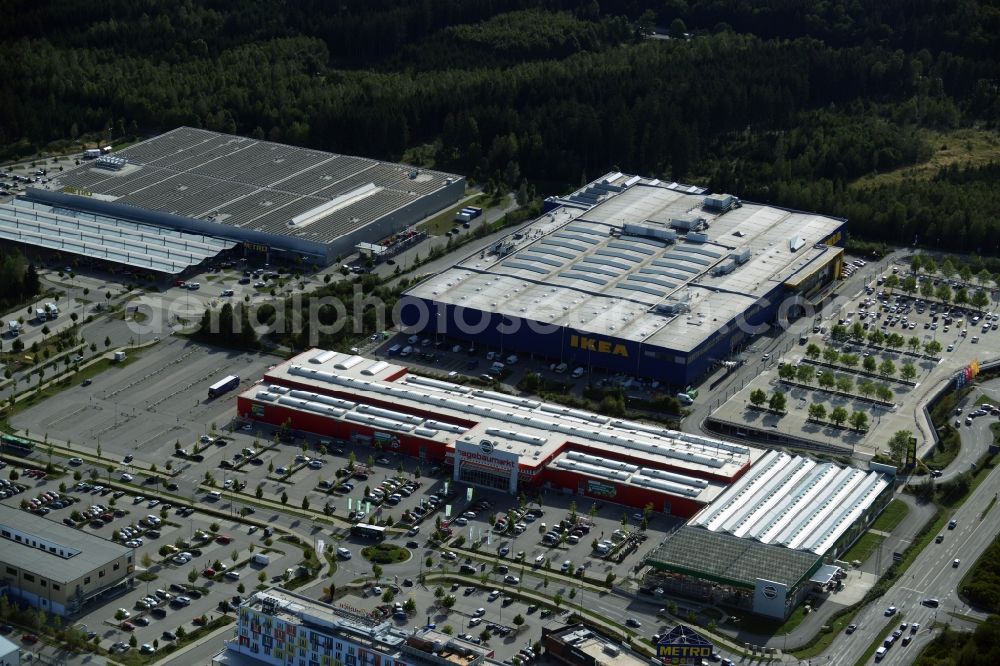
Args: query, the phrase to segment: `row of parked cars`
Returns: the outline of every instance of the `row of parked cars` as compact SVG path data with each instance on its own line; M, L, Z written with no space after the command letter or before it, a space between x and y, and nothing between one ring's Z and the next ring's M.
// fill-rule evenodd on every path
M7 498L25 491L27 486L5 479L0 479L0 497Z

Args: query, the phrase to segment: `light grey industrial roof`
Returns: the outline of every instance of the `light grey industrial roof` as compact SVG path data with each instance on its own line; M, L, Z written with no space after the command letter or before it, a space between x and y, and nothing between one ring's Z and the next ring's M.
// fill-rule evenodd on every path
M5 538L0 537L0 561L7 564L52 580L65 583L75 580L133 551L134 550L81 530L75 529L22 510L0 504L0 527L9 527L79 551L75 556L67 558Z
M813 553L785 548L708 530L703 528L687 525L668 535L664 541L651 552L646 562L654 567L732 585L754 587L758 578L794 587L821 563L821 557Z
M128 160L125 168L112 172L86 163L56 177L54 187L88 192L93 196L111 201L267 233L301 237L314 242L329 243L461 178L455 175L357 157L341 155L186 127L179 128L113 153ZM301 218L315 218L302 223Z
M792 276L828 261L840 249L817 245L844 225L843 220L748 203L721 213L703 209L704 195L645 181L600 194L599 201L588 209L572 206L557 207L493 245L494 253L476 253L408 290L407 295L468 308L482 310L681 351L691 351ZM625 225L668 225L674 219L705 218L707 242L691 242L682 237L675 242L623 233ZM727 274L713 275L713 269L744 250L750 257ZM668 302L680 303L683 314L665 315L655 307ZM793 235L809 243L795 252L788 245Z
M160 227L79 211L54 208L46 204L17 198L10 203L0 204L0 238L27 244L169 274L176 274L237 245L233 241Z
M891 483L880 473L818 461L777 451L769 451L743 476L693 518L688 524L710 530L823 555L860 519L871 511L877 498Z

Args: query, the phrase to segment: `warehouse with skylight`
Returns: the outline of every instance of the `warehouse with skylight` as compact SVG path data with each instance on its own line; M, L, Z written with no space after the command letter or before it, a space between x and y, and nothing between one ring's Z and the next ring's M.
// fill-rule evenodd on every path
M809 593L830 583L838 568L839 557L858 539L892 499L893 482L883 474L770 450L745 474L689 520L685 526L670 535L648 557L647 587L743 608L773 618L785 618Z
M701 189L613 172L592 183L579 194L550 202L551 210L485 249L460 259L455 265L409 289L401 299L400 317L411 332L472 341L478 346L533 356L588 369L599 368L685 387L741 349L771 323L803 313L797 299L806 301L837 276L842 266L845 219L745 202L732 195L707 195Z

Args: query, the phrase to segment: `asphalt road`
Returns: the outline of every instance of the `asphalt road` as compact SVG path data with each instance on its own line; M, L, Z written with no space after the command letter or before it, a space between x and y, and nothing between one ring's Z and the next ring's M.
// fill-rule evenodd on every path
M929 544L912 564L905 576L892 586L880 601L871 604L856 616L857 630L853 635L840 635L824 654L833 665L852 666L876 640L880 642L880 635L889 619L883 614L887 606L894 605L899 609L895 622L921 623L921 629L908 647L897 642L889 651L882 663L887 665L911 663L924 645L934 637L930 628L935 621L954 621L949 615L955 613L985 619L985 614L972 610L959 599L956 590L960 580L1000 531L1000 509L994 508L983 516L984 509L1000 489L1000 475L993 471L952 517L958 522L955 530L944 530L944 542ZM920 602L929 598L937 598L941 605L937 608L926 607ZM952 567L952 561L960 558L960 566Z

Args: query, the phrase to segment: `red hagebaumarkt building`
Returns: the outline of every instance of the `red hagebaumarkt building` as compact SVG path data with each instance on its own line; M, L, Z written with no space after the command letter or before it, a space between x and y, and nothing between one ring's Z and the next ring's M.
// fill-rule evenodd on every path
M238 397L238 412L242 418L290 428L356 444L375 445L397 453L451 466L455 481L515 494L522 489L545 487L637 507L648 506L685 518L692 516L743 475L765 453L758 449L633 421L627 421L550 403L423 377L410 372L406 367L360 356L313 349L269 370L261 382Z

